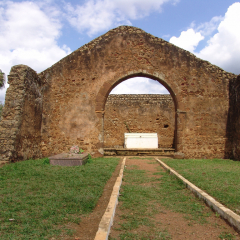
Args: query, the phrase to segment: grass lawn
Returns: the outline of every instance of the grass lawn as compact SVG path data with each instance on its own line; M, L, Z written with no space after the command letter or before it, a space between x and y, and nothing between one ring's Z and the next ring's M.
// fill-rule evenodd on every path
M238 214L240 214L240 161L225 160L217 159L210 160L208 159L190 159L186 160L166 159L161 160L171 167L188 180L206 192L227 207Z
M0 169L0 239L49 239L54 236L56 237L63 233L71 235L71 230L67 229L66 224L70 222L79 223L83 214L88 214L93 210L103 190L106 183L111 176L119 161L119 158L109 158L105 159L101 158L94 159L90 162L83 166L68 167L54 166L49 165L49 160L47 159L31 160L6 165Z

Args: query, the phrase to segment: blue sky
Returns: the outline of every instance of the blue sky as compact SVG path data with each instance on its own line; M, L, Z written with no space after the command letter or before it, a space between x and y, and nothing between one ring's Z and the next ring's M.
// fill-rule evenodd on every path
M225 70L240 75L240 2L229 0L109 0L72 0L58 1L54 0L30 1L15 1L1 0L0 5L0 69L8 75L12 66L18 64L25 64L40 72L49 67L59 60L93 39L120 25L129 25L138 27L153 35L164 39L191 52L201 58L221 67ZM165 89L155 81L139 78L126 81L116 87L113 93L166 93ZM0 101L4 102L7 85L0 91ZM138 84L136 89L136 80Z

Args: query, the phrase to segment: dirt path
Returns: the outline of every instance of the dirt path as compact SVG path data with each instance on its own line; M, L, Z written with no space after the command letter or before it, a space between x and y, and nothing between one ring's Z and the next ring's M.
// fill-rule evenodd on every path
M145 194L151 193L162 184L165 184L162 176L166 173L152 157L147 159L144 157L141 158L127 157L126 165L121 193L123 192L123 197L120 198L109 239L113 240L118 239L171 239L178 240L186 239L190 240L203 239L240 239L239 234L234 231L227 223L214 213L202 202L195 200L195 196L190 193L183 193L191 195L192 201L196 201L195 205L200 204L206 216L206 223L200 223L200 220L194 220L182 211L178 212L174 211L160 203L151 200L147 208L144 208L145 205L141 205L143 200L137 202L138 199L134 200L136 202L129 206L124 200L125 193L130 185L135 183L136 187L142 186L141 188ZM139 174L145 171L146 182L142 179L131 182L131 170L135 169L140 170ZM149 210L154 204L154 211ZM143 206L142 211L136 208ZM145 216L143 212L146 212Z
M105 186L103 193L98 202L93 212L84 217L81 218L81 220L80 224L74 224L72 223L66 227L74 230L74 236L71 237L63 236L59 239L70 240L93 240L95 236L99 226L99 224L109 202L110 197L112 193L113 187L117 178L118 177L123 158L121 158L121 159L115 170Z

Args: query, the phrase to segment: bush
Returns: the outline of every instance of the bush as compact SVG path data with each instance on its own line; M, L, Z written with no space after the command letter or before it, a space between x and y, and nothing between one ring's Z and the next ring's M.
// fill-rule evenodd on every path
M1 89L4 85L5 81L5 75L0 69L0 87Z

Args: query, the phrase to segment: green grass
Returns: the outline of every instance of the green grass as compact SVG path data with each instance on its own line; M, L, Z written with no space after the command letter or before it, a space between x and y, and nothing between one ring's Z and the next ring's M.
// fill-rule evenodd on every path
M135 205L136 210L140 209L144 209L143 212L147 212L150 216L155 213L155 204L159 204L167 208L180 213L186 214L189 219L197 221L201 223L206 223L206 217L208 217L210 213L204 211L204 206L202 202L194 197L185 187L182 182L178 180L174 177L163 171L159 168L159 173L162 176L158 178L156 183L156 178L151 178L147 177L144 170L126 170L126 174L128 178L127 181L129 184L123 187L123 195L126 199L123 198L123 206L129 208L129 209ZM154 182L149 186L149 185L146 186L142 184L150 182ZM149 201L154 203L149 209Z
M157 166L158 171L153 175L156 177L149 177L146 171L137 169L136 166L132 166L131 168L127 167L124 172L124 183L121 189L121 195L119 199L123 213L121 217L122 220L119 227L115 228L115 230L119 231L119 235L120 239L171 239L171 237L166 230L162 228L161 223L157 222L155 218L155 214L161 214L168 209L177 212L182 213L190 223L193 221L202 224L207 223L207 218L213 213L209 209L205 207L203 201L197 199L187 190L183 184L174 177L170 175L159 166ZM109 238L113 240L115 238Z
M79 223L83 215L91 212L94 208L101 194L106 183L111 176L119 161L117 158L97 158L83 166L68 167L54 166L49 165L49 159L31 160L6 165L0 169L0 239L49 239L54 236L56 237L63 233L71 235L72 231L66 228L67 223Z
M224 232L220 234L219 238L223 240L234 240L235 238L232 234L225 232Z
M163 161L168 165L174 169L184 177L194 184L198 187L205 191L224 205L239 214L240 214L240 161L225 160L217 159L209 160L205 159L191 160L182 160L164 159Z

